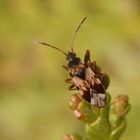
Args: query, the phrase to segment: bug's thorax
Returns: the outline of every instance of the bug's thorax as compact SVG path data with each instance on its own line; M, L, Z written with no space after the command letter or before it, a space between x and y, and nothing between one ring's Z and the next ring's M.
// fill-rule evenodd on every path
M82 63L80 58L76 56L76 53L74 52L68 52L68 53L66 57L67 61L68 59L68 65L67 65L70 75L70 76L74 77L72 76L78 76L79 78L83 78L84 76L84 69L85 67L83 63Z

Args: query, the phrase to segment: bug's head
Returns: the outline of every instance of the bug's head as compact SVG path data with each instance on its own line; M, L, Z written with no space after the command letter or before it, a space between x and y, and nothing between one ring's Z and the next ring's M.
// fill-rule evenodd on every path
M72 52L68 52L67 57L66 55L66 60L71 61L75 60L76 56L76 53Z

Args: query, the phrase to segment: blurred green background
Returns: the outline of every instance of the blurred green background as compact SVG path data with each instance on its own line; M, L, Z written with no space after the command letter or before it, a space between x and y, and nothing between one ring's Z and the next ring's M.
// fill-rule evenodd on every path
M75 45L75 51L82 59L86 49L90 49L92 58L93 60L97 60L98 65L100 65L104 71L110 75L111 83L108 90L112 96L112 98L119 94L126 94L129 96L132 107L131 111L128 115L128 126L121 140L140 140L140 89L139 85L140 81L140 4L139 0L55 0L0 0L0 140L60 140L65 133L74 132L76 131L82 133L84 128L83 124L76 120L68 107L68 102L70 95L75 92L67 91L68 84L65 84L64 80L68 77L68 73L60 66L67 63L63 55L53 49L32 44L32 41L36 40L48 42L66 51L69 50L73 34L77 26L85 15L89 18L87 20L83 25L78 34Z

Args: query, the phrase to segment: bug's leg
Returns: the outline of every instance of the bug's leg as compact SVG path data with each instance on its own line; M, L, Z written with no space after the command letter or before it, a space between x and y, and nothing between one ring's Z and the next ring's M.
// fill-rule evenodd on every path
M68 71L68 67L64 65L62 65L63 68Z
M91 69L95 72L93 73L100 75L101 69L100 68L96 63L96 61L94 61L90 63L90 65Z
M70 85L68 89L71 90L76 90L77 89L73 83L71 86Z
M71 78L69 78L64 81L67 83L73 83Z
M92 61L94 62L91 62L90 66L93 71L96 72L96 61Z
M87 50L86 51L84 59L84 62L87 67L91 62L90 59L90 52L91 51Z

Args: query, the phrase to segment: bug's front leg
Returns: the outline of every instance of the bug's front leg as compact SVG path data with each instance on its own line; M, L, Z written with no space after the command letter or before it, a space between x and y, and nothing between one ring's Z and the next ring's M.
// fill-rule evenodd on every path
M68 89L71 90L76 90L77 89L73 83L71 86L70 85Z
M68 71L68 67L64 65L62 65L63 68Z
M67 83L73 83L72 79L70 78L69 78L64 81Z

